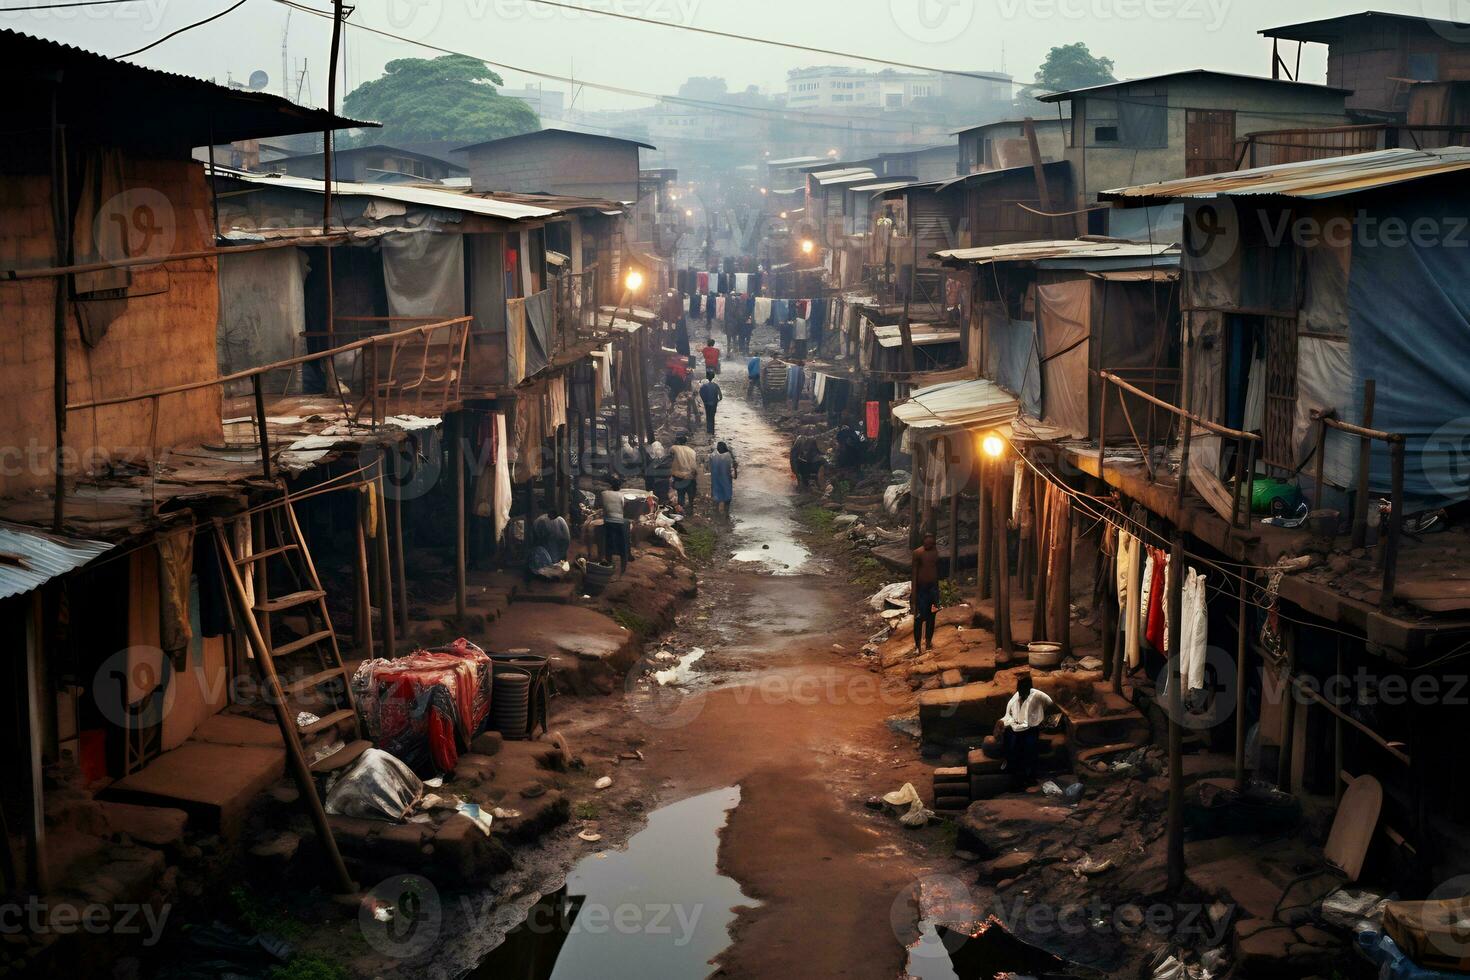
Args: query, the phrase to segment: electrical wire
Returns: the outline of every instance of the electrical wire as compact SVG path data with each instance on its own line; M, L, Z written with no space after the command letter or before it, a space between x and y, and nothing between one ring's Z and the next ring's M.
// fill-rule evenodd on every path
M124 3L141 2L143 0L70 0L70 2L64 2L0 8L0 13L6 13L29 12L82 7L113 5Z
M112 56L112 60L118 60L131 57L149 50L179 35L217 20L232 12L245 4L249 0L239 0L231 6L211 16L177 29L150 43L132 51Z
M689 25L657 20L609 10L586 7L554 0L528 0L542 5L660 27L687 31L700 34L812 53L847 58L914 70L987 81L1004 81L1013 86L1026 84L1017 82L1013 79L985 73L945 69L853 53L798 44L791 42L721 31Z

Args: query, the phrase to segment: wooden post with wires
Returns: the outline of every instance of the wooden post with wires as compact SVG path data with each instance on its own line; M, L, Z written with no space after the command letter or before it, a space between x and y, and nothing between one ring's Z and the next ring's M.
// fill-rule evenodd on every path
M1236 789L1244 791L1246 784L1246 762L1247 722L1244 702L1245 688L1248 676L1246 659L1248 650L1248 605L1247 592L1250 586L1243 573L1238 580L1238 619L1235 684L1235 726L1234 769Z
M1168 577L1166 600L1169 616L1168 636L1170 649L1175 654L1168 659L1168 685L1166 713L1168 717L1168 772L1169 786L1167 816L1167 883L1170 894L1178 894L1185 881L1183 807L1184 785L1181 718L1183 710L1181 658L1178 654L1180 641L1182 612L1182 584L1185 577L1183 535L1177 528L1172 535L1170 559L1172 573Z
M1010 610L1011 582L1008 539L1009 505L1013 470L1003 462L997 463L994 491L991 507L993 523L992 539L994 554L993 577L995 601L994 610L994 634L998 653L997 660L1010 660L1014 653Z
M379 600L383 641L383 658L394 659L396 655L396 637L393 594L394 590L389 532L388 507L385 473L387 464L387 449L381 452L378 473L373 485L378 505L375 509Z
M329 56L328 87L328 117L336 117L337 109L337 78L343 15L343 0L333 0L332 29ZM329 118L323 132L323 235L330 234L333 201L334 157L333 129ZM328 245L324 247L326 291L325 322L328 349L335 346L335 321L333 247ZM324 363L324 373L331 396L336 397L340 390L335 370L335 358L327 358Z
M456 615L461 624L467 613L466 527L465 498L466 494L464 466L464 412L456 412L453 418L452 431L453 435L450 450L450 464L453 470L455 515L454 520L455 573L456 591Z
M371 578L369 573L366 540L367 509L364 503L364 495L360 489L353 493L355 512L355 560L354 571L355 577L356 617L355 638L364 656L370 658L374 655L374 647L371 623Z
M984 453L976 453L978 474L978 482L976 592L977 608L979 603L991 595L990 584L988 577L989 563L987 559L991 545L992 525L990 510L993 505L991 500L990 473L991 466Z
M1352 526L1352 548L1360 548L1365 545L1367 528L1369 474L1371 453L1371 438L1365 435L1360 440ZM1361 426L1366 429L1372 427L1373 421L1376 381L1370 378L1363 382Z
M409 602L406 581L405 549L402 501L404 490L404 471L401 454L394 452L394 491L392 500L394 555L396 570L396 581L398 592L398 607L401 613L405 636L408 632L409 610Z

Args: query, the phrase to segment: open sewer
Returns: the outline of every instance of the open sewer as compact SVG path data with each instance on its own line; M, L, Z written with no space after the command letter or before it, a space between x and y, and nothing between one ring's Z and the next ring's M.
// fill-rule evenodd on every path
M561 890L545 897L470 976L476 980L630 980L657 977L699 978L711 974L710 960L728 947L735 906L750 904L735 881L720 874L717 868L718 833L741 797L738 785L706 793L652 811L645 828L631 838L625 850L598 852L578 861Z

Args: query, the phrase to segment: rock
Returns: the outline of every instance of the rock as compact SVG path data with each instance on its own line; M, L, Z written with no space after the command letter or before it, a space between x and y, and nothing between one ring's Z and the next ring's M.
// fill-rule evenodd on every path
M1014 851L981 865L980 870L981 874L998 879L1004 879L1015 878L1033 862L1035 855L1029 851Z
M253 846L250 850L251 855L256 858L284 863L292 862L301 843L300 835L287 831Z
M175 847L181 843L188 821L188 814L183 810L104 801L100 804L108 825L113 833L125 834L137 843L155 847Z

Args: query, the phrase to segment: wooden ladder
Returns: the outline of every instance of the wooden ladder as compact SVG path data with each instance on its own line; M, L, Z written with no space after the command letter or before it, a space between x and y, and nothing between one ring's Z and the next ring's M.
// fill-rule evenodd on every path
M292 775L332 863L340 893L356 891L335 844L314 776L343 769L356 761L373 743L363 738L362 724L325 601L326 596L300 529L288 491L282 485L282 500L256 516L252 553L237 555L224 519L215 519L215 531L221 555L231 556L224 564L236 624L251 649L256 671L280 727ZM354 737L334 753L309 763L301 740L348 723ZM301 635L274 648L272 641L271 616L298 609L306 616L307 628ZM272 563L281 567L280 575L294 582L293 590L273 598L269 593ZM304 709L318 715L318 721L298 727L297 712ZM247 568L256 585L253 602L244 583Z

